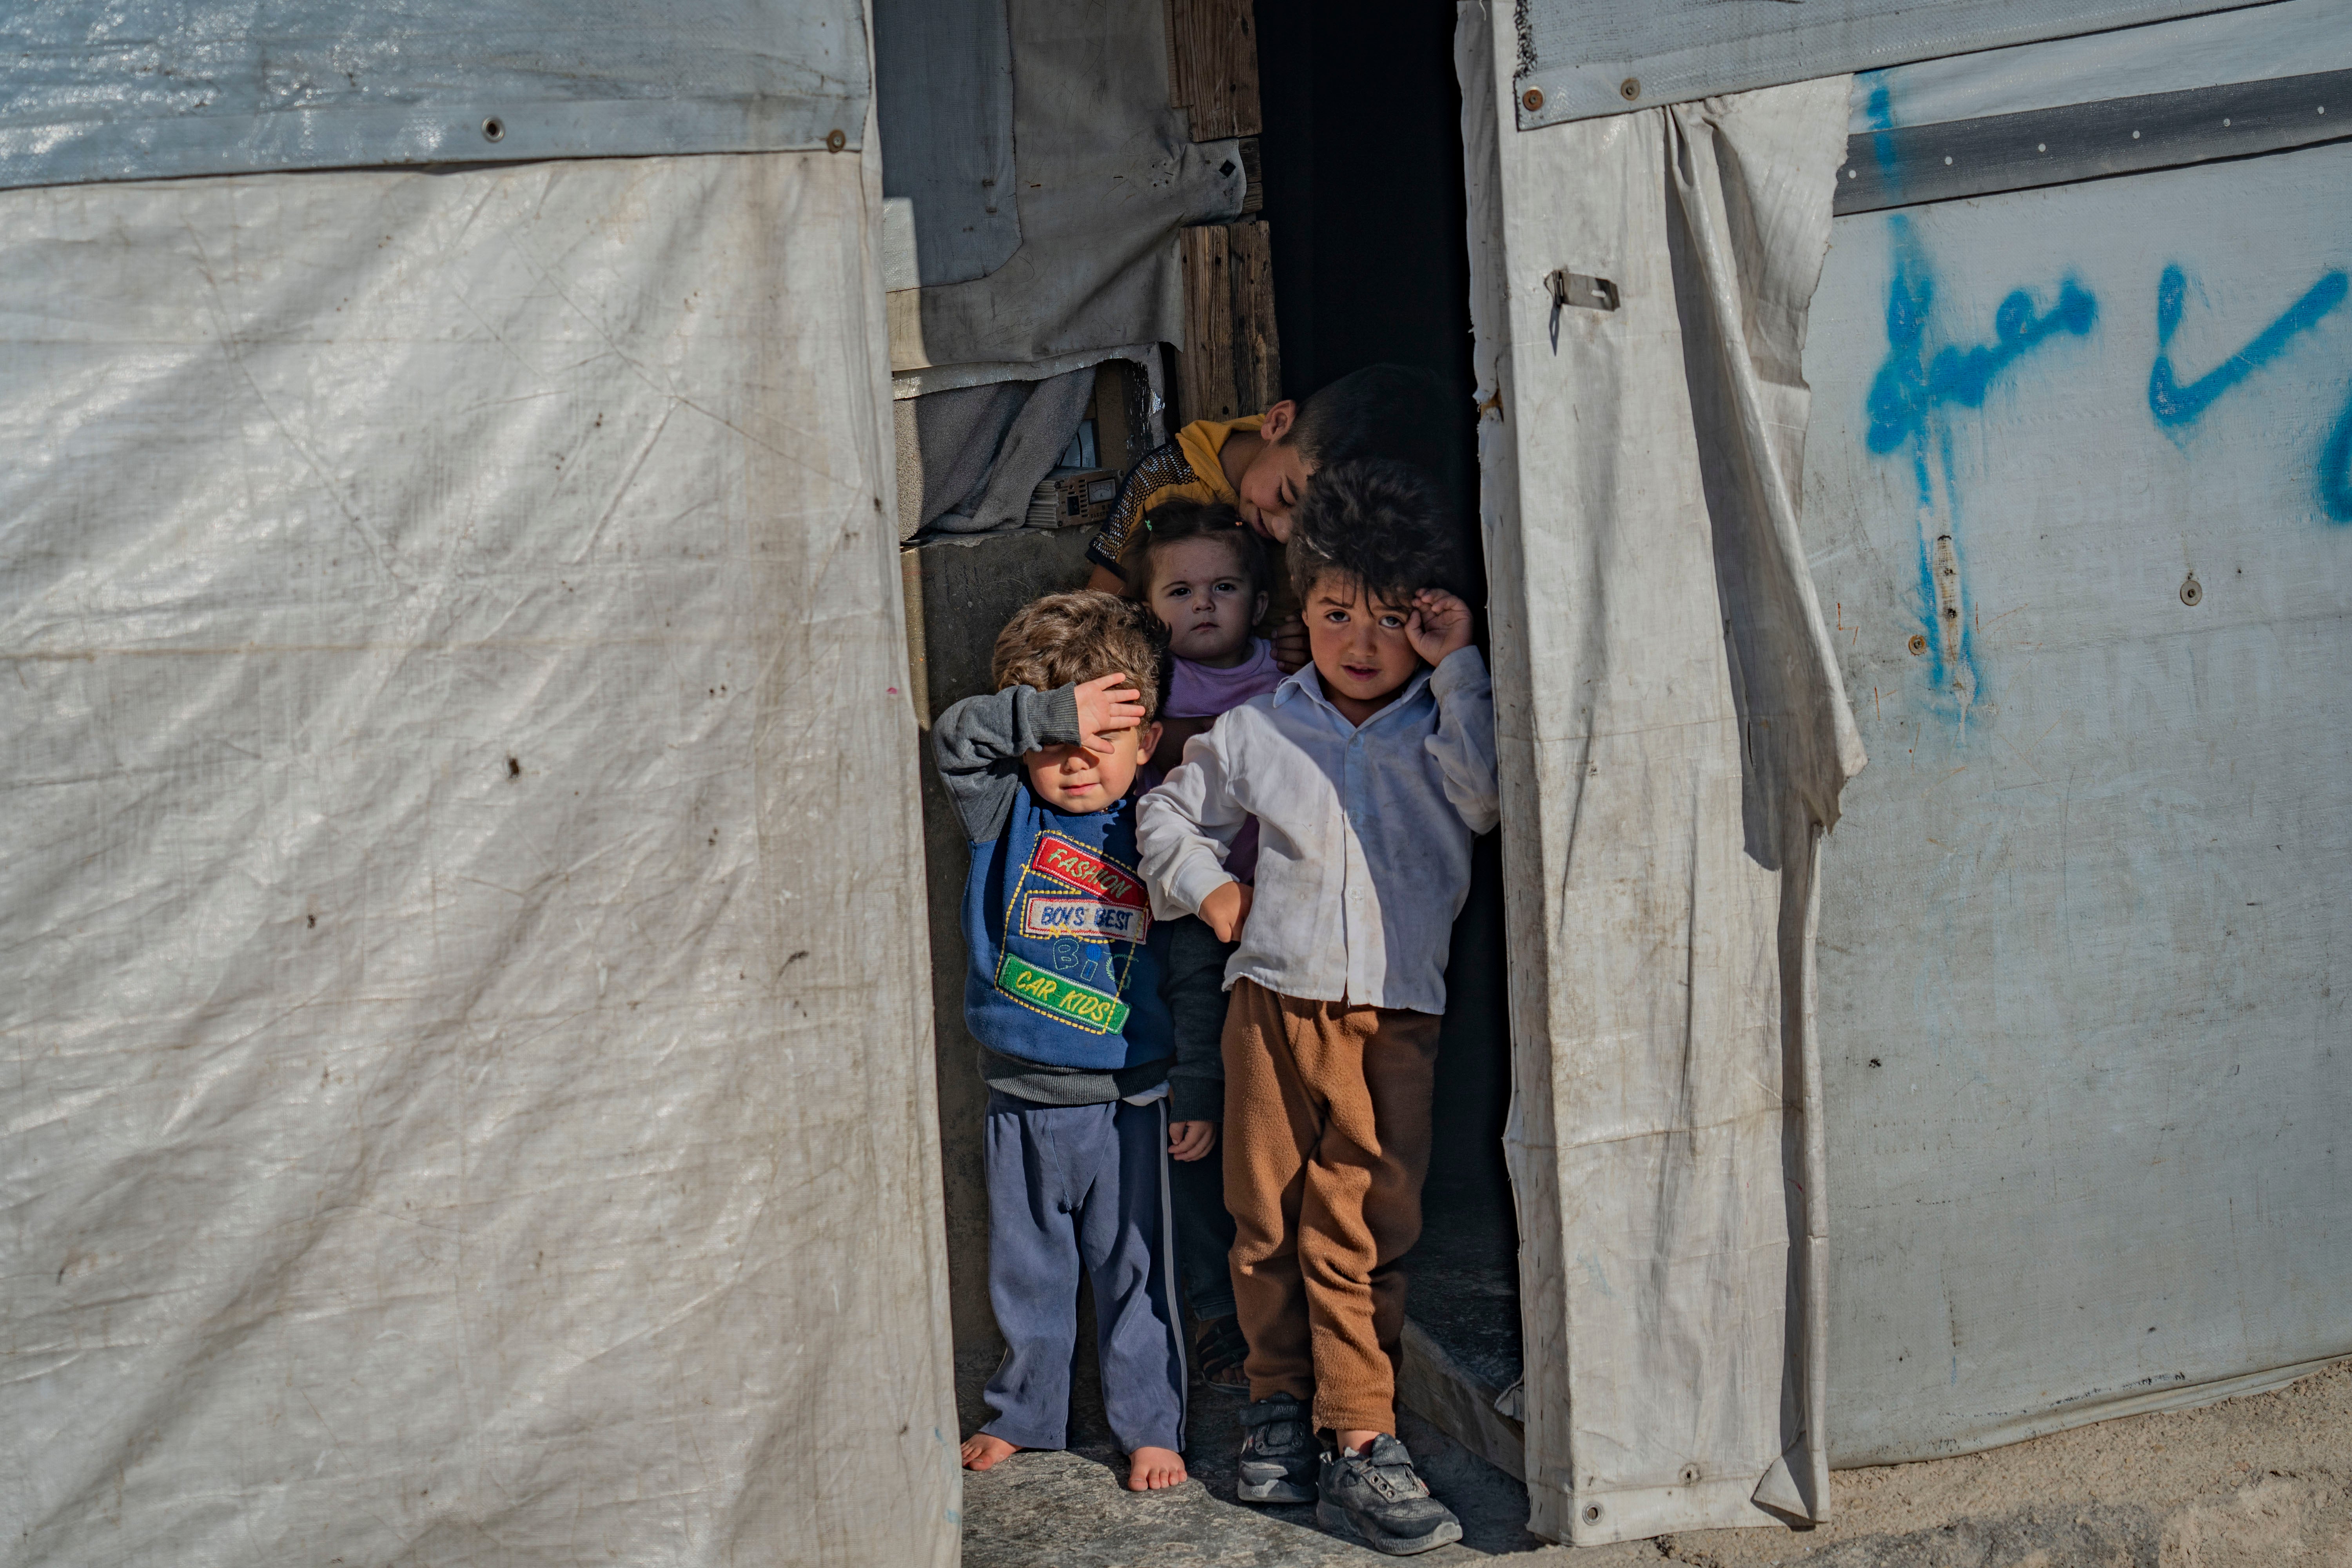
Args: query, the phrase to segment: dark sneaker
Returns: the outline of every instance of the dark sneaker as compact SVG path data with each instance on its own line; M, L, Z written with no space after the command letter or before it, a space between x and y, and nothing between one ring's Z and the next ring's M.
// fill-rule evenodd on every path
M1382 1434L1360 1454L1336 1453L1325 1459L1316 1517L1327 1528L1347 1527L1376 1550L1391 1554L1414 1554L1462 1539L1460 1521L1434 1498L1414 1471L1408 1448L1395 1437Z
M1239 1417L1246 1430L1238 1465L1237 1496L1244 1502L1280 1504L1307 1503L1318 1500L1317 1475L1324 1455L1314 1431L1307 1405L1292 1395L1280 1394L1244 1405Z

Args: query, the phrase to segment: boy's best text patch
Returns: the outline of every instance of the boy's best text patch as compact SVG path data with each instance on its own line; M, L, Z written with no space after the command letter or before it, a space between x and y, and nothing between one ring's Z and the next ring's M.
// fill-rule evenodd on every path
M1044 972L1006 952L996 974L996 986L1044 1011L1096 1032L1115 1033L1122 1029L1131 1009L1115 997Z
M1040 834L1030 865L1032 868L1067 885L1118 905L1141 910L1148 908L1144 889L1138 880L1095 852L1052 833Z
M1033 893L1023 899L1021 931L1024 936L1049 940L1067 936L1091 941L1115 941L1139 944L1146 939L1151 921L1147 910L1081 896Z

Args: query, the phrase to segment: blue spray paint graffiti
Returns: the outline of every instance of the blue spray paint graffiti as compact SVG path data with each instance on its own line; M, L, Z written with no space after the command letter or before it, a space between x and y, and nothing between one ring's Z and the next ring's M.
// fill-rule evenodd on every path
M1872 142L1874 159L1890 191L1899 191L1902 182L1892 136L1885 133L1895 128L1890 91L1884 79L1884 71L1864 72L1864 79L1871 82L1866 100L1866 117L1874 132Z
M2047 313L2037 314L2031 296L2022 289L2008 294L1995 313L1995 342L1966 349L1947 344L1923 366L1919 352L1932 295L1932 282L1903 301L1901 322L1891 297L1888 321L1890 355L1875 380L1867 404L1872 418L1868 439L1873 451L1885 454L1927 433L1930 414L1939 403L1981 407L1995 378L2010 364L2057 331L2085 335L2096 319L2095 299L2071 279L2063 281L2057 304ZM1911 351L1899 360L1893 351L1899 347ZM1897 290L1905 284L1898 271Z
M2188 279L2179 265L2168 265L2158 285L2158 352L2149 378L2148 405L2158 426L2168 428L2197 422L2213 402L2278 355L2296 337L2313 328L2347 297L2347 277L2342 270L2330 271L2235 354L2186 387L2178 384L2168 347L2181 319Z
M2335 524L2352 524L2352 397L2348 397L2345 407L2323 448L2318 472L2320 500L2325 515Z
M1968 710L1984 696L1961 584L1957 542L1961 514L1949 417L1938 413L1946 407L1981 408L1996 379L2018 360L2057 334L2086 335L2097 321L2096 299L2073 278L2062 280L2055 302L2044 312L2023 289L2011 292L1995 312L1993 342L1967 347L1948 343L1927 352L1936 291L1934 273L1906 216L1897 214L1887 219L1894 260L1885 319L1888 351L1866 397L1867 447L1876 454L1909 453L1919 505L1921 609L1930 661L1927 669L1937 705L1965 723Z

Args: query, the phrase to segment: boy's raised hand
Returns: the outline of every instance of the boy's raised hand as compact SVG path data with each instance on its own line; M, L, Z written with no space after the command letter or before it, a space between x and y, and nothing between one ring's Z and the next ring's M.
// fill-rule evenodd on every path
M1087 751L1102 756L1112 750L1112 736L1118 731L1139 728L1147 715L1138 689L1129 684L1129 677L1117 673L1077 684L1075 688L1080 743Z
M1467 605L1460 597L1442 590L1425 589L1414 594L1405 629L1408 640L1416 654L1433 668L1442 662L1447 656L1472 644L1472 618Z

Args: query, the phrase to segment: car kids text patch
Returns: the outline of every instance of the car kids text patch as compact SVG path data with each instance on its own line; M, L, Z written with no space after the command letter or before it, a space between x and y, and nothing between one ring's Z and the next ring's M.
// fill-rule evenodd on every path
M1063 937L1135 943L1144 942L1151 924L1149 910L1087 897L1031 892L1023 900L1021 931L1024 936L1048 940Z
M1131 1009L1117 998L1034 967L1008 952L1003 955L996 977L997 987L1045 1012L1096 1032L1109 1034L1122 1030Z

